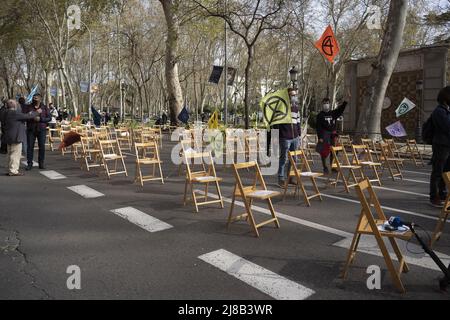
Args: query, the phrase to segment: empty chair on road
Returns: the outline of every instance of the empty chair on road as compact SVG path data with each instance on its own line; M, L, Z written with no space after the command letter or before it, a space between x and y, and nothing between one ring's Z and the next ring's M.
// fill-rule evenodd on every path
M273 223L277 228L281 228L272 203L272 198L279 196L281 194L276 191L271 191L267 189L265 182L258 165L256 161L245 163L233 164L233 167L236 181L233 194L232 202L227 225L229 227L231 223L245 219L250 225L256 236L259 237L259 233L258 229L266 225ZM272 217L264 222L256 223L252 208L253 202L256 200L268 202L267 203L270 213ZM235 207L235 203L238 198L242 199L244 203L246 211L245 213L234 216L233 213ZM252 177L250 185L244 183L240 173L243 169L249 170Z
M135 143L136 165L136 169L135 182L139 182L142 187L144 186L144 182L149 181L161 181L164 185L164 179L161 166L162 161L160 160L159 149L157 141L151 141L143 143ZM143 168L150 167L150 173L146 175Z
M295 187L294 197L295 196L299 195L300 189L303 194L305 202L309 208L311 205L310 200L315 198L319 198L322 202L322 196L319 189L317 185L316 178L323 176L324 173L312 172L310 167L309 162L304 151L302 150L295 151L289 152L289 160L291 164L291 169L288 178L285 183L284 198L285 198L290 184L288 183L293 182ZM310 179L314 190L313 194L309 195L306 190L303 179Z
M336 187L340 180L342 180L346 192L350 194L350 188L356 186L360 180L364 178L364 175L362 171L362 167L359 165L355 165L351 163L344 147L342 145L337 147L331 147L333 158L332 169L337 172L336 178L333 180L329 179L329 183Z
M378 169L381 168L382 164L378 162L374 162L372 155L368 146L366 145L352 145L353 155L353 159L352 163L356 165L361 166L365 178L367 175L363 169L367 169L373 172L373 176L370 180L371 183L376 182L380 186L382 185L379 174Z
M118 141L115 139L113 140L99 140L101 162L106 174L109 180L113 175L118 175L123 174L128 177L127 169L125 163L124 157Z

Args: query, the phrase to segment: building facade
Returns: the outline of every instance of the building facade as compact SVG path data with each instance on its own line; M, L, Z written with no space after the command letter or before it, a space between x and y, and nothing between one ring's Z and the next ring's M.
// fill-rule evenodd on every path
M439 90L446 86L450 78L450 44L440 44L408 50L404 50L400 53L398 61L387 90L383 108L381 123L383 136L387 135L385 128L400 119L408 134L408 138L415 138L417 128L423 124L437 105L436 101ZM371 64L375 61L374 57L365 59L348 61L345 67L345 91L350 90L352 97L351 102L344 115L344 130L349 133L355 133L363 102L364 93L367 87L367 81L372 71ZM414 102L418 106L403 117L397 118L395 111L405 97ZM423 82L423 87L419 87L418 83Z

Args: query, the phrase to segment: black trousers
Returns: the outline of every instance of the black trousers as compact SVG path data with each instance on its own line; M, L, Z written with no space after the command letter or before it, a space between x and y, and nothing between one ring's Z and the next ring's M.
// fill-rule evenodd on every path
M36 132L37 131L28 130L27 133L27 161L28 165L33 165L33 161L35 142L37 138L38 142L38 145L39 149L38 158L39 164L44 163L45 159L45 152L46 134L46 130L40 130Z
M439 198L442 200L445 200L447 193L445 182L443 178L443 173L450 171L450 147L439 145L433 145L432 168L432 172L430 182L430 198L431 200Z

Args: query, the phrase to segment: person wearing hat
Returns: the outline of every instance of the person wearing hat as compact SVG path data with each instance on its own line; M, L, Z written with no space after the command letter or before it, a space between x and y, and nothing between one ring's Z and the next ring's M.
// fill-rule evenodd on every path
M286 176L289 176L290 166L290 162L286 163L288 159L288 151L297 151L299 144L299 138L301 134L300 114L299 109L299 102L296 89L289 89L289 93L291 105L291 109L292 123L275 125L271 129L279 129L279 139L280 153L278 175L278 185L283 189L285 185L285 180Z
M39 169L45 169L45 145L47 133L47 126L51 119L51 115L46 105L42 104L42 98L40 94L35 94L33 97L32 103L26 108L24 113L29 113L34 111L38 112L41 111L39 116L27 121L27 164L26 171L32 170L33 166L34 149L36 138L38 141L38 145L39 151L38 155Z

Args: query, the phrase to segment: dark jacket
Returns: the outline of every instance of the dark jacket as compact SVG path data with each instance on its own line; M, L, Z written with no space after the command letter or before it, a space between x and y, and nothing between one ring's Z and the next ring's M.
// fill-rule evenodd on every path
M51 115L49 109L45 105L41 103L40 108L42 109L42 113L40 115L40 120L41 121L37 122L33 119L27 121L27 130L36 132L40 131L45 130L47 129L47 125L51 120ZM25 109L25 114L27 114L31 112L35 112L35 109L33 105L29 105L23 109Z
M337 109L327 112L321 111L317 116L317 120L316 124L317 128L317 134L319 139L324 139L324 135L332 133L337 130L337 125L336 123L337 119L341 117L345 111L348 102L343 102Z
M432 112L433 132L433 145L439 145L443 146L450 147L450 108L440 105Z
M301 135L300 113L299 111L298 104L292 103L291 104L291 108L292 124L283 124L275 125L271 128L280 130L279 131L279 135L280 139L289 140L291 140L297 138Z
M6 132L5 133L5 141L8 145L13 144L23 143L26 139L26 135L25 131L26 129L24 121L32 119L40 115L36 112L33 112L26 114L20 112L14 109L11 109L6 112L5 117Z

